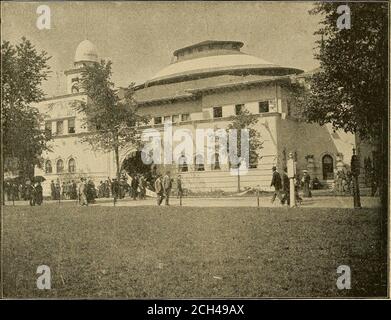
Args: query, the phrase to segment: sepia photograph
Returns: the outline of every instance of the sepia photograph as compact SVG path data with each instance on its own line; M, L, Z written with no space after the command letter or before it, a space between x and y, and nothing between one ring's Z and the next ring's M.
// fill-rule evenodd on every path
M390 38L388 1L349 2L277 1L3 1L1 5L1 299L151 299L143 311L144 316L242 315L248 311L240 301L226 303L224 299L389 299L389 165ZM191 308L180 307L174 301L193 298ZM159 305L159 299L172 299L170 306ZM211 305L197 304L197 299L211 299Z

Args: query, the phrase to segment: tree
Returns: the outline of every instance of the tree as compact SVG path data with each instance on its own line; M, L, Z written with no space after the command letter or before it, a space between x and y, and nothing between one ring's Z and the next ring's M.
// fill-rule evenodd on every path
M81 139L90 144L94 150L101 150L105 152L113 151L115 155L116 167L116 173L118 180L120 177L119 150L123 147L130 144L140 147L140 136L137 127L148 122L148 117L139 115L137 103L134 99L134 84L129 85L124 94L123 98L119 97L118 90L114 89L114 84L111 80L112 73L111 68L112 62L103 60L99 63L94 63L86 65L81 72L81 87L85 92L87 96L87 102L77 101L74 106L76 110L85 114L85 125L89 128L89 133Z
M310 13L324 15L322 26L315 34L321 35L321 39L317 42L319 51L315 56L320 62L320 71L314 74L310 83L312 96L305 111L309 120L317 122L321 124L330 123L336 128L359 134L361 138L371 138L375 141L383 135L382 125L387 114L388 90L388 9L386 3L349 3L351 19L351 29L339 29L336 22L340 15L336 10L341 3L321 2Z
M25 178L31 178L34 174L34 166L43 164L41 156L42 152L49 149L46 142L51 138L45 131L40 129L42 121L42 116L36 108L30 105L41 101L44 97L44 93L41 87L42 82L47 79L49 72L49 67L47 62L50 58L45 51L38 53L30 41L23 37L19 44L13 45L7 41L2 41L1 52L1 62L2 66L1 79L1 102L2 106L1 111L2 118L1 122L2 132L2 151L4 159L4 171L19 171L19 175Z
M310 82L311 94L306 105L303 110L308 120L322 124L331 123L334 128L357 134L359 138L368 140L377 147L384 159L376 159L380 177L379 186L383 205L382 230L383 249L387 251L387 229L388 221L387 212L388 174L387 161L389 133L388 128L388 92L389 88L388 59L389 36L388 29L388 3L349 2L351 25L349 29L339 29L336 24L340 14L336 10L342 3L321 2L309 13L323 15L320 29L315 33L322 37L318 42L319 51L315 56L320 62L320 72L314 74Z
M247 129L248 131L248 149L245 148L246 144L243 146L243 150L249 157L249 162L247 164L250 168L256 164L260 158L260 150L262 147L263 142L261 140L260 132L253 127L258 121L258 115L252 114L247 110L242 108L238 110L237 115L231 117L229 121L233 121L228 125L228 130L236 129L237 133L237 153L238 157L245 157L245 155L242 155L242 130ZM238 192L240 192L240 163L238 164L233 164L233 168L237 167L238 171Z
M378 148L382 155L387 155L388 125L387 107L388 103L388 7L387 3L349 3L351 22L350 29L340 29L337 25L337 21L341 14L336 10L342 3L323 2L317 4L309 13L322 15L321 27L315 34L320 35L321 39L317 41L318 51L314 57L320 61L319 72L314 73L309 82L310 91L302 89L302 98L298 102L307 121L322 124L331 123L335 129L339 129L355 134L362 140L368 141ZM383 190L382 194L385 195L387 180L387 174L386 161L374 158L380 171L379 176L384 180L380 185Z

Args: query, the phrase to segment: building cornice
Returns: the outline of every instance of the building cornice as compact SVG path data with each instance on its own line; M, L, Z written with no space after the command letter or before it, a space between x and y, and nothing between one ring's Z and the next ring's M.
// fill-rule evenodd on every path
M178 101L191 101L197 99L197 95L196 95L192 93L185 93L185 94L168 97L157 98L148 100L138 100L137 103L140 106L145 106L159 104L169 104Z
M276 83L291 82L291 75L285 75L283 76L276 76L265 79L244 81L232 83L225 83L217 85L185 90L185 94L168 97L159 98L147 100L143 100L137 101L140 106L143 106L159 104L169 104L178 101L184 101L195 100L199 98L203 94L209 94L218 92L227 91L240 90L246 88L267 85L271 83Z

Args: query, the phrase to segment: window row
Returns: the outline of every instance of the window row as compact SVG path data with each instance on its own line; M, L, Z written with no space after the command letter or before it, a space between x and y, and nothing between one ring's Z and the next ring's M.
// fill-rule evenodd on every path
M268 100L264 101L259 101L258 104L258 113L268 113L270 110L271 106L273 106L274 101L272 100ZM223 107L219 106L215 106L217 107L213 107L213 118L222 118L223 116ZM235 107L235 115L239 115L244 109L245 108L245 104L236 104Z
M170 122L175 123L182 121L190 121L190 114L183 114L179 115L158 116L153 118L153 124L157 125ZM263 101L258 101L258 113L267 113L273 110L274 104L274 100L267 100ZM213 118L223 118L223 106L214 106L213 109ZM245 109L245 104L235 104L235 115L239 115L241 111Z
M163 116L154 117L154 121L153 122L156 126L156 124L169 123L167 122L177 123L181 121L189 121L190 119L190 114L186 113L188 114L180 114L175 115Z
M64 132L64 120L50 121L45 121L45 131L49 133L51 135L53 134L58 135L62 135L66 133L71 134L76 133L75 126L75 118L70 118L69 120L68 118L66 132ZM53 133L53 131L53 123L55 123L55 128Z
M205 171L204 157L200 154L195 156L194 161L194 171ZM181 172L188 172L189 170L189 166L186 155L182 155L178 160L178 171ZM211 160L210 169L213 170L220 170L221 168L220 157L219 153L215 153L217 154L214 154ZM258 159L255 157L250 157L250 168L257 168L257 163ZM230 168L234 169L239 167L237 165L235 166L230 163L229 164L229 168Z
M76 171L76 163L75 159L72 158L68 160L68 172L71 173L75 173ZM63 173L64 171L64 161L61 159L60 159L56 161L56 173ZM46 160L45 165L45 173L48 174L53 173L52 163L51 160Z

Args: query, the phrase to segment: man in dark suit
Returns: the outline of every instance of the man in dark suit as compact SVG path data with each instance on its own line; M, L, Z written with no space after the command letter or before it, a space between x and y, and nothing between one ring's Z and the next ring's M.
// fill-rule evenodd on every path
M172 181L170 175L169 176L170 172L168 170L163 178L163 185L165 200L165 205L169 206L169 198L172 186Z
M120 195L120 185L117 179L118 178L113 178L113 180L111 184L111 190L113 198L114 204L116 203Z
M177 198L181 198L183 196L183 192L182 183L181 175L178 175L177 178L176 182L177 188Z
M274 203L276 197L278 197L281 202L282 200L282 198L281 194L282 184L281 177L275 166L273 166L272 169L273 174L272 176L271 187L274 187L275 190L272 197L271 202L272 203Z
M132 196L133 200L136 200L137 199L137 195L138 183L139 183L137 175L133 175L131 176L132 178L131 184Z
M156 180L154 185L156 194L157 196L157 205L160 206L163 200L164 196L164 192L162 180L161 175L158 175L157 179Z

